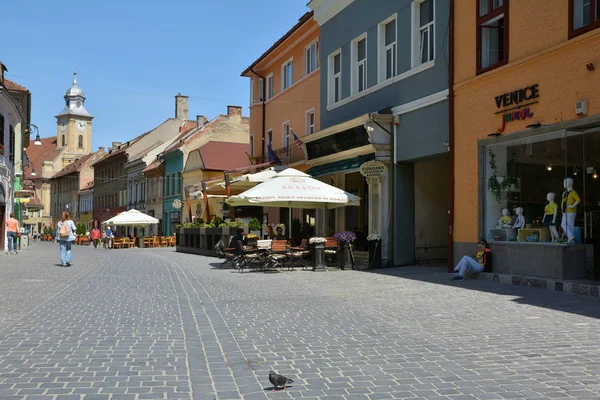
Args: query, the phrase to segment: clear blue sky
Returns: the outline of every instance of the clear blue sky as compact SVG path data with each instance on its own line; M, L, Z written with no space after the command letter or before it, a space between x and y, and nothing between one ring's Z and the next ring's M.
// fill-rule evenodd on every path
M107 146L113 141L125 141L151 129L174 115L174 96L179 92L189 96L189 115L192 120L198 113L211 118L226 112L226 105L240 105L244 107L244 115L248 115L249 80L240 76L241 72L296 23L307 10L307 0L81 0L14 0L3 2L0 20L0 59L8 68L7 78L25 86L32 92L32 122L38 126L42 137L56 136L56 115L64 108L64 93L71 86L73 68L77 69L79 86L85 91L87 109L93 116L93 147Z

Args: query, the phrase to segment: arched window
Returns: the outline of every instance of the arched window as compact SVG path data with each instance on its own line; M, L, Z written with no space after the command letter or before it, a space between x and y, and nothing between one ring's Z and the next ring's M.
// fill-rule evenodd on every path
M79 135L78 140L78 146L79 148L83 148L84 147L83 144L83 136L81 135Z
M64 147L66 146L66 139L65 135L62 135L62 137L61 146Z

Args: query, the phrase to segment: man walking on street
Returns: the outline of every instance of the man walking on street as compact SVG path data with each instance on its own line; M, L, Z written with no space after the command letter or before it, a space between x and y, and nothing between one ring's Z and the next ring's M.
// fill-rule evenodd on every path
M100 230L96 227L92 230L91 235L92 239L94 248L97 248L98 242L98 241L100 238L101 234Z
M19 229L19 222L14 217L14 213L10 213L10 217L5 223L7 232L8 246L8 254L11 254L14 246L14 254L17 255L17 241Z
M112 245L112 241L113 235L112 231L110 227L107 227L105 232L106 238L106 248L111 249Z

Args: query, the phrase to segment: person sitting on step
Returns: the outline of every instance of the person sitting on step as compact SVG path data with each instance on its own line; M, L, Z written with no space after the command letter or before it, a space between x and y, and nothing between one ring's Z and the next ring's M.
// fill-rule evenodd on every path
M477 244L477 250L474 257L464 256L456 266L453 271L459 274L452 280L462 280L465 272L468 270L474 273L479 273L485 271L491 271L492 259L492 254L485 239L481 239Z

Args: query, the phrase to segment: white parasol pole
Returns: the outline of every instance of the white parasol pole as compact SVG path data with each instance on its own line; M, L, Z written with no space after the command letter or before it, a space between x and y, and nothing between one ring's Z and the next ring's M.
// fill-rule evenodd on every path
M288 210L289 214L288 221L289 222L288 229L288 237L291 241L291 233L292 215L292 209L291 202L292 201L288 202Z

